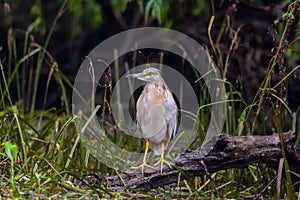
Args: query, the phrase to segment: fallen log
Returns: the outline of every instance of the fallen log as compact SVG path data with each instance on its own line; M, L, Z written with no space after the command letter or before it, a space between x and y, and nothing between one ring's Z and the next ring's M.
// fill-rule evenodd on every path
M158 172L146 173L142 177L140 171L130 171L121 173L119 176L110 176L104 178L97 182L107 188L115 191L136 190L148 191L155 188L173 183L179 182L177 181L208 174L206 172L213 173L222 170L233 168L244 168L255 163L263 163L268 165L277 169L279 161L283 156L282 151L282 143L283 143L288 162L291 170L299 174L300 172L300 149L295 145L296 137L297 137L296 133L289 131L281 135L282 141L280 141L279 134L275 134L266 136L232 136L225 134L218 136L216 143L210 152L203 158L201 160L199 154L201 149L199 148L193 151L186 152L176 157L173 161L172 168L165 167L162 173Z

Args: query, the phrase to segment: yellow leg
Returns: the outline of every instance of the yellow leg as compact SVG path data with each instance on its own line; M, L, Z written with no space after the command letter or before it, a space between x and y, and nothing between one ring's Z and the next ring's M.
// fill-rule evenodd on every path
M163 141L161 144L162 151L160 159L156 164L155 162L154 166L155 166L159 164L161 164L161 170L160 170L162 174L162 171L164 163L166 163L171 169L171 166L169 162L164 159L164 152L165 144Z
M149 165L146 163L147 153L149 149L149 141L150 140L146 139L146 145L145 143L146 148L145 146L145 151L143 159L143 163L139 166L135 167L132 167L132 169L137 169L141 168L142 174L143 177L144 175L144 168L146 167L150 168L155 169L153 166Z

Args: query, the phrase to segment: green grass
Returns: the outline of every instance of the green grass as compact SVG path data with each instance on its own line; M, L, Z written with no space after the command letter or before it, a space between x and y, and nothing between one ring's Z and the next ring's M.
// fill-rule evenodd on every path
M67 88L72 88L72 84L60 70L58 64L47 50L48 45L51 41L51 36L57 21L62 15L66 8L63 4L52 24L44 44L37 44L29 38L32 33L13 29L9 34L10 40L6 64L7 68L5 71L1 60L0 65L0 75L3 83L0 87L0 197L15 198L104 198L111 195L117 198L134 198L136 194L118 194L101 185L96 187L80 182L87 173L94 173L102 177L116 174L115 170L107 167L95 159L80 139L80 135L86 126L80 119L80 115L75 116L71 115L70 98L66 92ZM207 47L216 61L223 75L223 80L219 80L226 83L228 100L227 105L227 117L225 125L226 132L237 136L253 134L257 127L262 130L261 124L257 122L267 98L271 95L276 95L277 100L271 103L274 113L275 132L281 134L284 118L282 114L288 110L285 104L286 94L279 92L300 65L296 65L290 73L285 73L283 79L272 87L270 87L272 69L280 62L282 52L287 52L290 60L297 60L300 56L293 53L293 45L299 45L300 36L296 35L290 47L284 45L286 35L291 23L289 20L295 13L296 0L290 5L286 14L291 17L284 23L279 25L282 29L279 45L270 63L269 70L255 98L251 104L247 104L242 95L243 89L234 87L226 78L231 55L235 54L239 29L234 30L234 36L227 44L225 55L218 51L218 45L222 42L222 38L227 37L225 29L229 23L224 21L222 28L216 38L209 35L211 46ZM252 198L258 195L264 198L275 198L278 192L276 185L276 171L264 165L253 164L244 169L230 169L212 174L220 197L238 199L247 197ZM210 180L204 177L197 177L181 182L177 189L175 184L153 190L148 193L138 192L148 198L213 198L214 192ZM35 107L41 67L49 67L49 73L43 99L47 100L49 83L51 79L57 83L62 98L61 103L62 109L51 108L47 110L37 110ZM120 130L115 127L115 135L111 137L115 143L130 150L135 150L141 148L141 142L137 138L133 141L131 137L120 134ZM288 163L285 158L285 181L282 181L280 192L281 197L286 196L292 199L298 194L298 200L300 192L293 190ZM97 107L94 114L101 110L101 124L105 127L114 126L113 121L105 118L107 111L111 116L111 101L101 107ZM28 84L33 90L33 98L28 112L25 112L26 102L25 96ZM204 127L198 128L200 132L204 130L209 120L205 117L205 113L201 106L200 122ZM111 93L112 87L110 81L105 87L105 99ZM21 46L16 40L16 33L25 36ZM17 101L13 101L11 95L12 87L16 87ZM28 72L36 74L35 79L29 84ZM293 129L296 130L296 118L298 110L293 113ZM250 114L255 112L253 124L249 124ZM205 96L199 100L205 102L205 106L210 107ZM208 27L210 31L214 22L213 16ZM18 49L23 49L21 55L17 55ZM119 69L117 61L114 68ZM300 136L296 139L300 145ZM133 59L138 56L135 51ZM91 96L92 103L96 97ZM37 66L33 69L29 66ZM126 65L126 69L130 68Z

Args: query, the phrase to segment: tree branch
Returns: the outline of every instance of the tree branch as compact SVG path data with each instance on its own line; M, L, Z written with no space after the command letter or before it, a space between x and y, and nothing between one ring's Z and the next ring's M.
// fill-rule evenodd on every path
M266 136L232 136L225 134L223 134L218 137L218 141L208 155L207 155L201 160L204 162L209 173L213 173L222 170L233 168L244 168L254 163L264 163L276 169L280 158L282 158L282 152L279 134L277 134ZM145 173L143 178L140 172L135 171L125 172L120 174L122 179L118 176L112 176L102 179L99 184L103 185L112 190L117 191L134 190L139 190L148 191L154 188L173 183L177 183L180 180L188 179L192 177L204 175L206 174L205 167L200 161L199 153L201 149L199 148L194 151L186 152L176 157L173 161L174 165L170 168L166 166L161 174L161 172ZM300 149L295 146L296 134L290 131L282 135L289 165L291 170L297 173L300 173Z

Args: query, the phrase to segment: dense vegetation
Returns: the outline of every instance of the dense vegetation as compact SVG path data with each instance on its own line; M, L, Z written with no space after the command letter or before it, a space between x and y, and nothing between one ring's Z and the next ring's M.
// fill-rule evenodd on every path
M17 1L1 1L0 8L0 131L0 197L44 198L49 197L57 198L68 197L78 198L115 196L119 198L132 197L137 194L117 194L103 186L83 183L83 176L92 172L102 177L120 173L98 162L85 147L79 138L85 124L78 123L78 115L72 115L71 98L74 78L83 59L96 45L109 37L122 31L137 27L150 26L172 28L188 35L196 40L208 51L221 72L228 97L227 118L223 131L233 135L267 134L280 133L290 129L298 132L300 92L299 85L300 50L299 1L250 1L222 1L218 2L197 0L186 1L180 0L134 0L91 1L75 0L36 1L25 2ZM245 169L232 169L212 174L220 196L226 198L241 198L250 197L271 198L276 196L294 198L300 193L292 185L288 164L285 160L285 175L279 188L276 185L276 170L265 165L252 165ZM136 192L149 198L160 197L181 198L209 198L215 194L209 180L202 177L197 177L191 180L181 182L179 186L171 185L146 193L140 191ZM126 144L129 149L135 150L141 146L140 140L133 140L128 137L120 137L121 132L115 126L108 106L100 107L99 115L105 127L115 129L112 138L117 145ZM159 52L151 51L142 51L136 58L141 64L150 58L159 57ZM114 79L110 77L101 89L109 95ZM125 74L125 69L114 63L112 77L119 71ZM96 99L97 104L102 104L108 99ZM202 124L208 124L206 117L200 117ZM300 136L296 141L300 145Z

